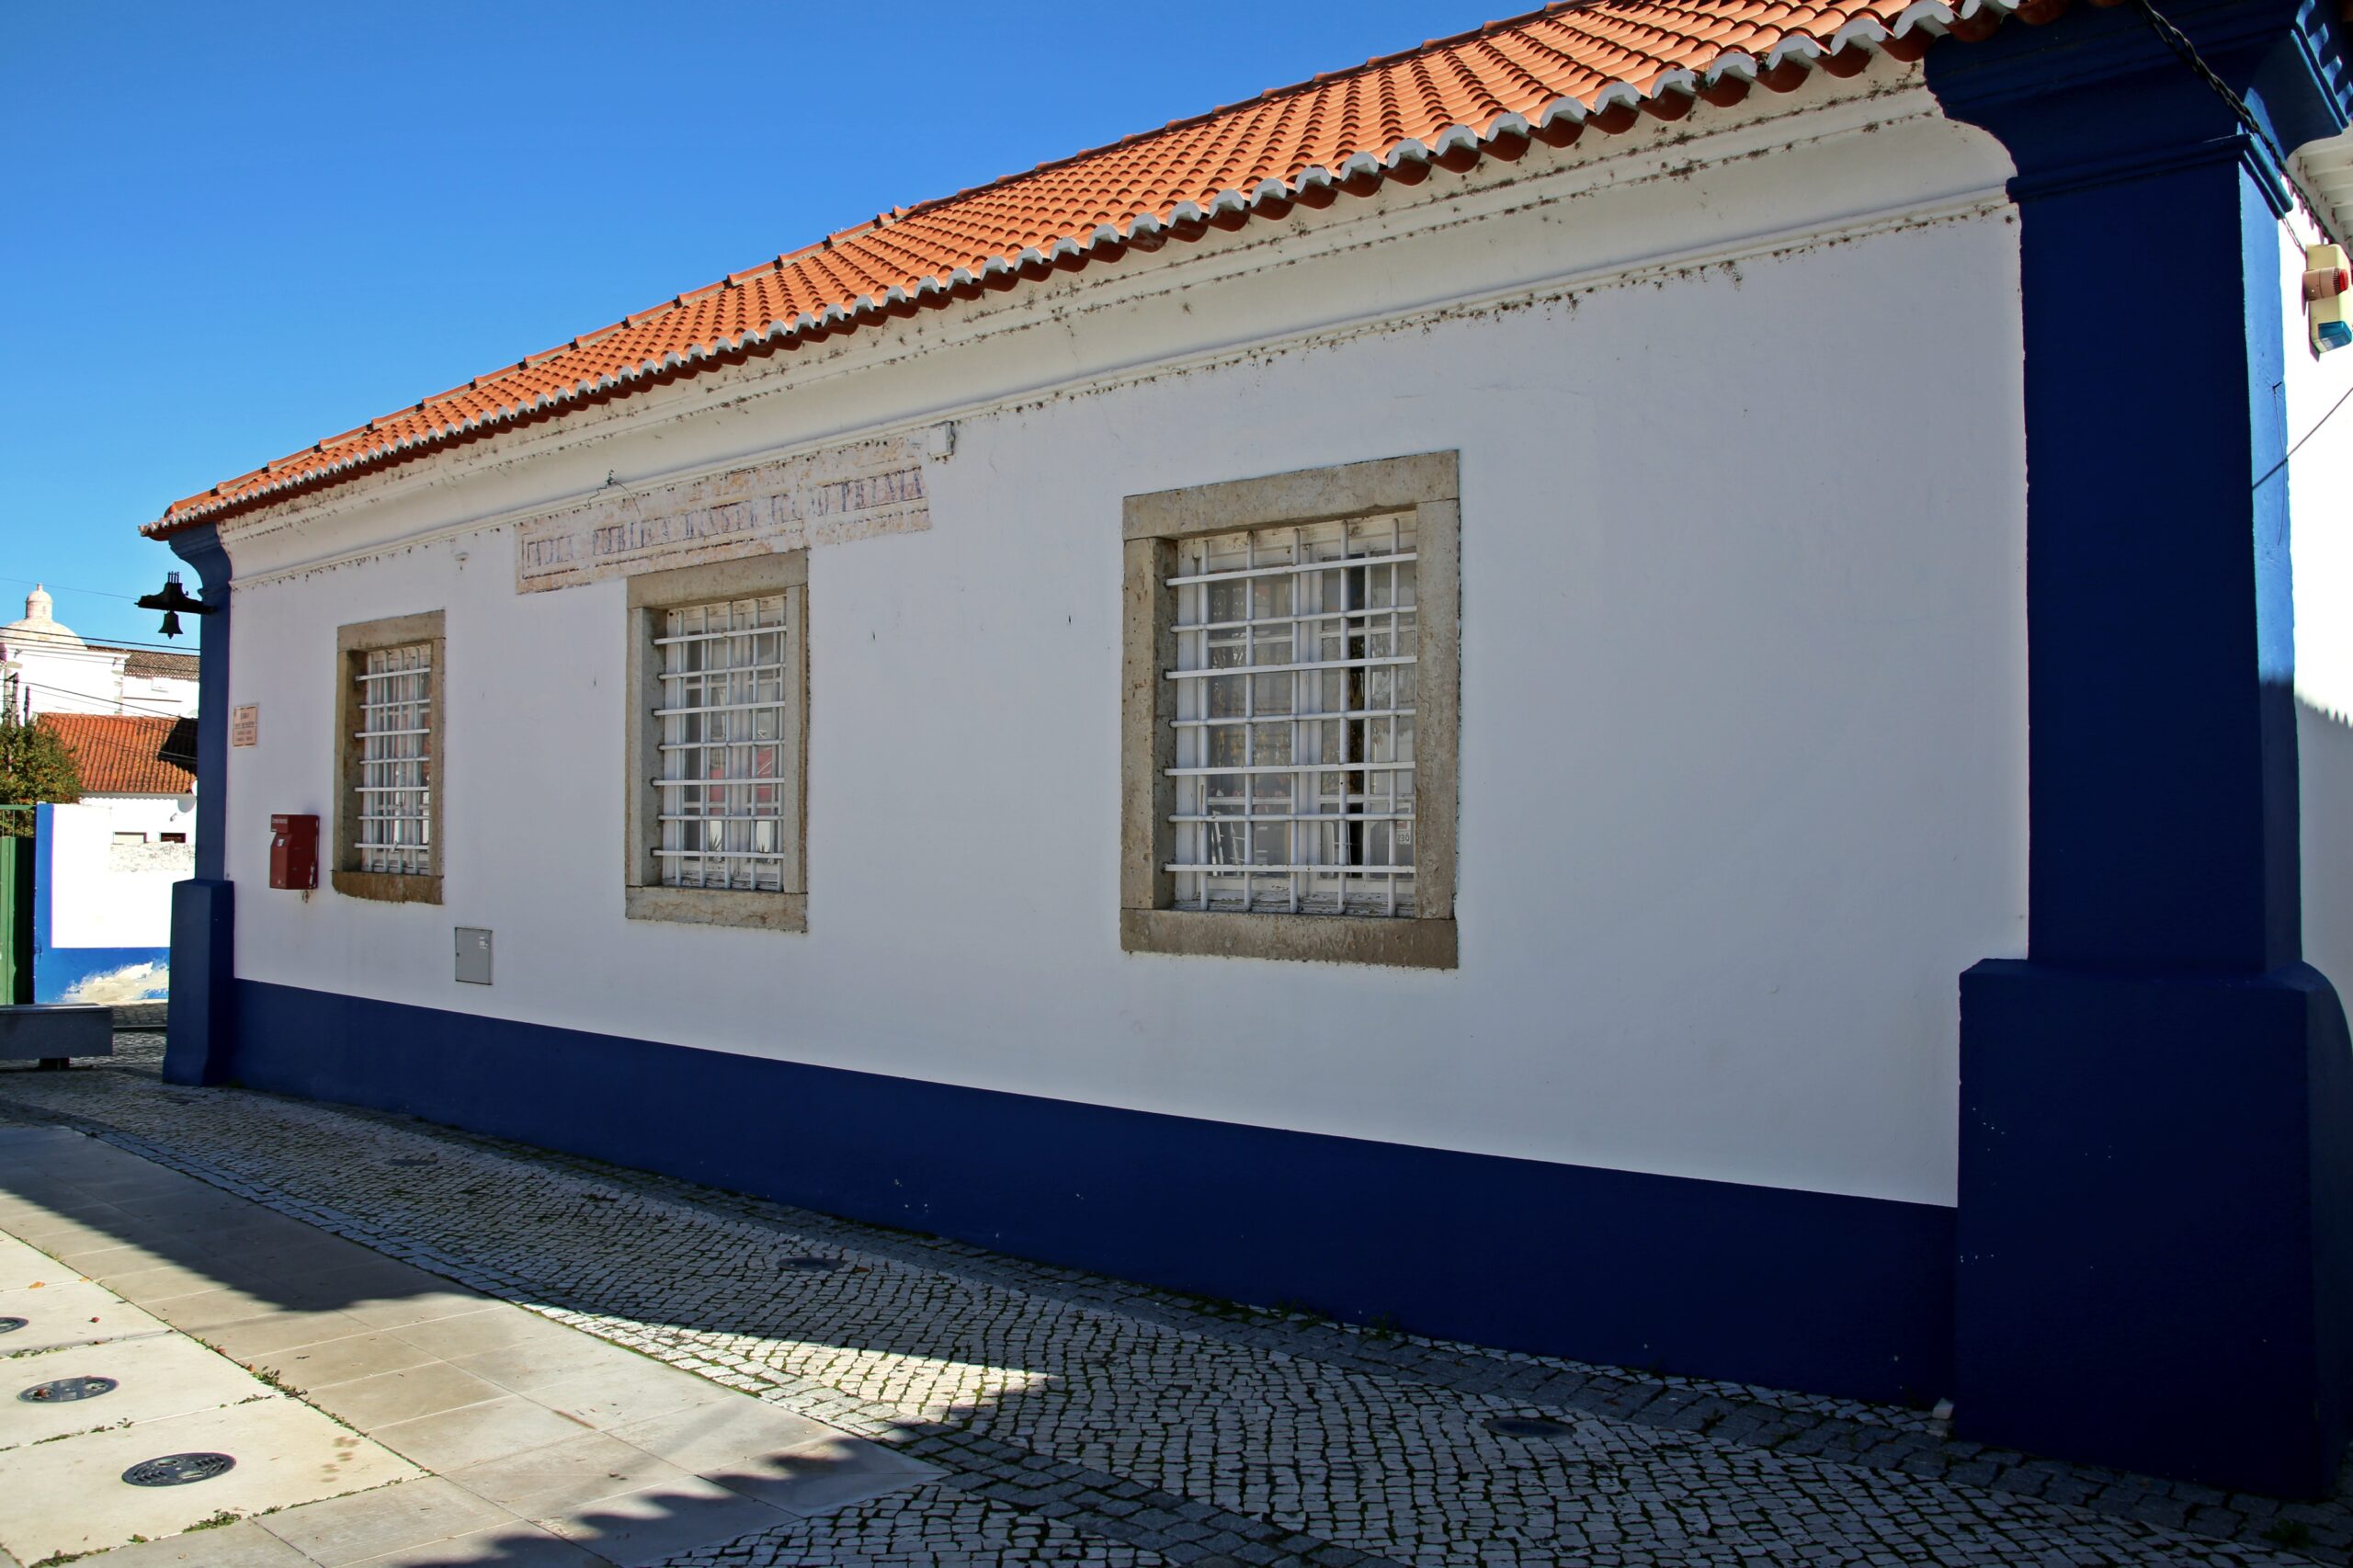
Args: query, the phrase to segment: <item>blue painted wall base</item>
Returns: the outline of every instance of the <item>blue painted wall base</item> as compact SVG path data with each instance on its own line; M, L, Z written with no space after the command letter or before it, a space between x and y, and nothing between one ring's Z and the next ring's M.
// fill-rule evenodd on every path
M2353 1232L2353 1047L2334 990L2304 964L2255 978L2131 977L1995 960L1963 976L1961 1189L1957 1288L1958 1432L1972 1439L2054 1454L2098 1453L2111 1464L2231 1489L2313 1496L2327 1491L2346 1444L2348 1242Z
M197 1085L219 1084L228 1077L226 1063L232 1046L231 1010L234 995L232 968L233 950L233 883L200 878L174 884L172 920L173 982L166 1006L167 1043L162 1075L169 1083Z
M163 1074L167 1082L190 1085L218 1084L228 1077L227 1061L233 1048L234 891L225 873L232 565L210 524L174 537L170 547L198 572L201 597L212 612L199 619L200 636L198 817L194 880L175 884L172 923L173 984L167 1006L168 1037Z
M1949 1370L1952 1211L1939 1207L1609 1171L1212 1122L754 1058L238 981L232 1074L245 1085L392 1110L870 1221L936 1233L1026 1257L1224 1299L1302 1301L1352 1322L1386 1318L1411 1331L1593 1360L1919 1404L1944 1395Z

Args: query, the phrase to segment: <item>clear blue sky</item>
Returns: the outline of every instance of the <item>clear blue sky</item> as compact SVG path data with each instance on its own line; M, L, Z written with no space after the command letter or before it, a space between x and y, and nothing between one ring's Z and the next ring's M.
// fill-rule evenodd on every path
M563 339L872 215L1527 7L1458 0L1359 0L1344 6L1208 0L1132 6L1043 3L877 8L770 4L276 5L13 6L0 29L0 300L18 350L0 390L0 618L10 620L30 577L50 582L60 619L85 633L152 641L156 618L117 597L152 590L176 561L134 531L174 499Z

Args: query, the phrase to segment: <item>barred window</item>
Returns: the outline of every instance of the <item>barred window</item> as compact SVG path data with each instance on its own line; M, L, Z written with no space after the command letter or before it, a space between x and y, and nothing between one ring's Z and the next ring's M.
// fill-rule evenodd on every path
M1124 496L1120 933L1124 951L1200 958L1289 960L1452 969L1459 960L1455 918L1462 530L1458 454L1442 450Z
M1176 549L1175 666L1165 675L1174 687L1174 824L1176 909L1404 916L1415 914L1415 518L1410 511L1382 517L1266 528L1181 540Z
M631 701L625 913L629 918L801 931L807 929L803 790L808 729L808 604L806 552L798 550L633 574L628 584Z
M431 645L416 643L368 652L359 673L357 710L362 722L353 738L358 744L355 847L358 870L404 875L427 875L433 870L432 792L434 786Z
M334 814L333 887L346 896L396 902L440 902L441 854L447 644L443 612L431 611L340 627L337 632L336 805Z
M660 805L659 883L668 887L772 892L785 891L789 794L784 783L793 724L794 593L783 593L668 609L660 633Z

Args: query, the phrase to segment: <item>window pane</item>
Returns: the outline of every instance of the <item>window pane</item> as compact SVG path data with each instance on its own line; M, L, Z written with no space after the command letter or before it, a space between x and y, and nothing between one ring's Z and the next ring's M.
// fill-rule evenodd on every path
M1414 517L1405 514L1338 523L1269 528L1183 540L1176 545L1175 870L1177 904L1190 908L1411 915L1413 672L1415 650ZM1246 811L1246 825L1226 819Z
M431 745L431 643L418 643L367 653L357 674L358 728L354 738L358 750L355 846L358 869L408 875L431 874L429 827L434 762Z
M771 595L676 608L665 612L656 639L661 655L660 690L653 695L661 733L659 872L665 886L777 892L782 889L786 791L775 786L789 737L785 698L792 627L788 595Z

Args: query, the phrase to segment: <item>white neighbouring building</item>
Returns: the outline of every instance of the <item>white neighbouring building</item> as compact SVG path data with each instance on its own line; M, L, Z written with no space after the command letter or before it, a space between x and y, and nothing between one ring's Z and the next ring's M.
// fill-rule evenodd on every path
M2253 97L2262 138L2127 13L2040 2L2028 28L1983 0L1783 8L1603 0L1496 24L858 226L176 504L157 525L205 584L204 835L176 912L171 1074L372 1105L1171 1287L1573 1357L1926 1404L1950 1395L1966 1435L2243 1487L2325 1490L2345 1438L2353 1261L2353 1055L2328 975L2352 972L2350 661L2313 628L2345 605L2344 424L2315 430L2353 371L2309 347L2301 290L2312 223L2281 185L2273 140L2313 168L2347 122L2342 23L2332 13L2244 1L2177 9L2217 75ZM273 817L318 819L319 892L270 887Z
M45 712L36 720L74 755L82 787L78 802L40 807L35 834L33 1001L125 1006L163 1001L168 994L172 888L195 869L197 720L152 716Z
M119 1006L160 1001L167 994L172 887L193 872L199 657L87 640L54 618L52 597L39 585L27 596L24 617L0 628L0 700L20 720L37 722L58 735L75 759L83 788L78 803L44 808L39 816L31 926L32 999Z
M38 585L27 597L25 616L0 628L0 699L21 718L41 713L125 714L195 718L199 700L198 656L88 641L54 619L52 596Z

